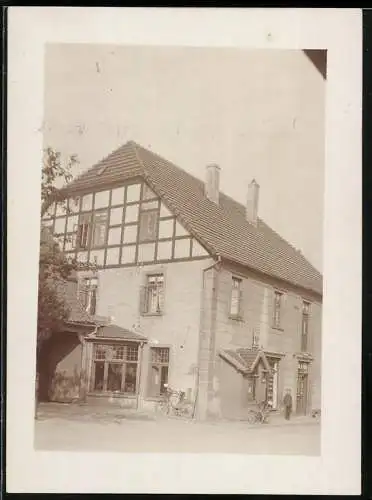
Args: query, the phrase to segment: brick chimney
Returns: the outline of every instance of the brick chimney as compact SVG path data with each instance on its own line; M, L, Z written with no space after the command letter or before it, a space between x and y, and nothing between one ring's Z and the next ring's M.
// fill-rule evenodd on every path
M259 196L259 191L260 187L254 178L249 185L248 189L248 193L246 207L246 220L252 224L257 225L258 204Z
M219 190L220 168L217 164L211 164L207 166L205 189L205 196L212 201L217 204L219 203Z

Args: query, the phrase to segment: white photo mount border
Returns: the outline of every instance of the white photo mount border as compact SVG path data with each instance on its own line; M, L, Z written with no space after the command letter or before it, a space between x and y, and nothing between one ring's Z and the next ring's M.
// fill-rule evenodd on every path
M359 494L360 488L361 274L361 131L362 87L362 11L357 9L278 9L66 8L10 7L9 12L8 95L8 214L12 230L9 234L8 270L7 401L7 492L116 493L227 493L272 494ZM35 338L31 325L36 325L35 297L37 290L40 212L40 170L42 148L44 47L48 43L127 44L132 45L231 47L257 49L327 49L326 154L324 213L324 270L322 398L327 411L322 414L322 456L317 457L198 454L194 455L122 454L42 452L33 449L34 422ZM27 227L27 255L19 254L25 246L19 244L18 235L25 235L23 215L25 205L29 219ZM343 369L334 377L334 368L342 363ZM349 305L347 315L338 314L345 306ZM21 275L23 287L15 286ZM20 302L24 308L19 315ZM348 342L353 331L353 342Z

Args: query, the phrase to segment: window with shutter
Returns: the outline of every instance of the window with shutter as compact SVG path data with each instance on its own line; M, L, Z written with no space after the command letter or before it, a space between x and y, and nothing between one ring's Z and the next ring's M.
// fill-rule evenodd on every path
M91 214L82 214L80 217L79 224L77 230L77 247L83 249L84 249L88 248L89 244L90 236L91 230L90 232L91 220Z
M164 274L157 274L155 275L147 275L146 280L146 284L141 290L141 314L162 314L164 307Z
M96 314L97 304L97 294L98 282L97 278L83 278L80 284L79 291L80 301L84 308L88 313L92 315Z
M93 236L92 247L99 247L104 245L106 241L106 237L107 227L108 216L107 211L102 212L98 212L94 214L93 225Z

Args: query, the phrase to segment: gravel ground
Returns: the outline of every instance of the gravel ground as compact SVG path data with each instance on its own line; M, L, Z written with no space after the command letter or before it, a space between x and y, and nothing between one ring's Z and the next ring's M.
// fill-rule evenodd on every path
M320 455L320 424L312 419L306 418L295 418L288 423L281 418L272 419L268 425L256 425L250 426L244 422L200 422L175 418L157 418L145 414L116 412L104 412L78 408L72 412L69 408L51 407L46 409L40 408L38 418L35 422L35 448L39 450L67 451L146 452L166 453L195 452L245 453L254 454Z

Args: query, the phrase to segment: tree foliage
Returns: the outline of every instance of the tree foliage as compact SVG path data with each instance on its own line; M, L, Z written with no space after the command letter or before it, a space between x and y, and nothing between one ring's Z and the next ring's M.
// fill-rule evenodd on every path
M63 199L63 194L57 184L61 182L67 184L73 179L72 170L73 168L78 162L76 155L72 155L68 158L66 166L62 164L60 151L59 152L49 147L45 149L43 161L41 187L41 215L43 215L48 206L51 201L56 201L67 210L67 208Z
M39 350L44 340L48 339L53 332L61 329L64 323L69 317L70 312L62 292L64 283L77 268L77 263L73 261L68 261L64 256L49 230L42 225L40 239L39 276L38 305L38 323L37 327L38 339L37 345ZM57 185L61 182L66 183L72 180L72 168L77 162L76 156L71 156L65 165L62 164L60 153L48 147L45 151L42 169L41 196L41 216L43 216L49 205L54 202L61 206L67 211L66 203Z

